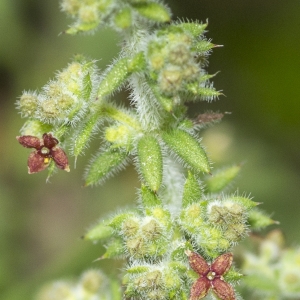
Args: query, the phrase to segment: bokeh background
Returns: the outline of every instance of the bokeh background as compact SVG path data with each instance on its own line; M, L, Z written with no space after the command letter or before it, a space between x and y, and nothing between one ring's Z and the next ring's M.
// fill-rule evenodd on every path
M91 262L103 253L101 245L93 245L80 239L88 227L99 218L120 207L134 205L136 190L139 184L132 166L99 188L82 188L82 174L88 157L81 158L71 173L59 172L52 179L50 184L45 184L46 172L28 176L26 162L29 151L21 147L15 139L23 122L15 109L15 101L23 90L34 90L40 88L54 75L55 71L65 67L75 53L81 53L91 58L99 59L98 65L101 69L117 55L120 42L117 35L108 30L101 30L93 36L87 35L73 37L58 34L67 27L69 20L59 10L58 0L45 1L33 0L0 0L0 182L0 299L7 300L33 299L36 291L46 281L77 276L85 269L92 267L102 267L109 273L118 272L119 262L111 261ZM212 104L190 105L191 118L208 109L229 112L222 123L203 132L204 142L216 167L236 163L243 163L242 173L235 183L240 193L251 194L273 218L280 221L287 240L287 245L300 245L300 116L300 1L294 0L275 1L271 0L190 0L168 1L176 17L209 21L208 38L225 47L215 49L210 59L209 73L221 71L214 80L215 87L226 95ZM92 148L97 149L99 140L95 140Z

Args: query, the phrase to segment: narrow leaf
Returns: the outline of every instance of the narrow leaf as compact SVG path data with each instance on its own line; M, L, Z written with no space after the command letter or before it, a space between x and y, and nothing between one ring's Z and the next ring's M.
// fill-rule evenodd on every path
M79 127L77 131L78 132L74 139L73 140L72 150L73 154L75 157L79 156L88 145L88 142L97 127L97 123L99 118L99 114L95 113Z
M163 5L153 2L149 2L145 3L139 3L133 4L134 9L141 15L146 18L153 21L158 22L166 22L170 21L170 15L168 11Z
M141 199L143 204L145 208L148 208L160 205L162 205L162 203L161 201L155 193L146 186L143 185L141 188Z
M101 98L110 94L120 87L126 80L130 74L129 70L128 69L128 58L126 57L120 59L114 63L114 64L107 72L104 76L103 80L100 82L98 92L98 97Z
M260 210L256 209L251 211L250 210L248 222L253 230L258 230L273 224L279 224L279 222L273 220L266 214Z
M191 93L194 96L199 96L201 101L202 100L211 101L219 97L222 93L221 93L217 91L212 87L210 87L199 85L199 82L191 82L193 83L188 83L186 86L187 91Z
M208 192L213 193L217 193L221 191L229 185L232 181L238 174L241 168L241 166L240 165L237 165L221 170L212 176L206 179L205 181L206 187Z
M106 247L106 251L102 256L101 258L103 259L112 258L118 257L124 254L124 250L123 243L121 239L115 239L109 243Z
M113 229L106 223L102 221L103 222L101 222L89 230L88 231L84 236L83 238L86 240L96 241L108 238L112 236L113 234Z
M99 155L95 157L91 163L89 168L86 174L86 179L85 186L86 186L102 182L108 177L118 170L122 169L126 161L127 153L120 151L107 150L107 151L99 153Z
M138 162L139 162L138 166L140 170L142 177L145 182L153 191L157 191L161 184L162 180L163 166L161 148L158 142L155 137L145 135L139 140L137 148L138 156Z
M197 202L201 199L202 193L199 183L197 179L193 173L189 171L188 174L188 176L185 183L183 192L182 205L184 207L186 207L192 203Z
M196 38L198 37L205 32L205 30L208 25L207 23L202 24L198 23L191 23L187 22L189 23L181 23L177 25L177 26L182 28L187 31L191 34Z
M193 137L189 134L182 130L176 129L167 133L167 132L163 134L163 139L168 147L183 160L183 162L189 166L193 170L197 173L203 172L208 174L210 171L210 167L207 156L205 150L201 147L199 142Z

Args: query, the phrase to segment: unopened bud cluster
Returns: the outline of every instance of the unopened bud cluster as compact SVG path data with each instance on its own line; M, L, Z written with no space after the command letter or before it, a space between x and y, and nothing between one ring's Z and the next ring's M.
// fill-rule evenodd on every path
M64 69L56 74L56 78L50 81L44 86L40 92L24 92L18 101L17 105L23 117L31 118L30 120L24 128L25 132L29 126L34 127L41 126L43 128L42 124L48 124L55 126L62 124L73 124L81 119L84 115L87 109L89 101L94 93L95 85L97 80L96 76L96 68L93 61L87 61L80 57L78 57ZM33 131L36 131L33 127Z
M294 248L286 248L283 235L279 230L273 230L264 238L260 240L259 244L258 255L245 250L243 257L242 271L246 275L244 285L251 289L255 290L255 299L298 299L300 296L300 250L299 246Z
M165 6L161 5L159 1L155 0L150 1L148 0L130 0L126 1L116 0L63 0L61 3L62 10L72 17L75 21L73 25L65 32L72 34L80 32L91 31L102 25L103 27L108 25L118 30L124 30L134 26L136 19L142 19L149 22L165 22L170 20L170 15L169 11Z
M106 275L104 275L101 271L97 270L89 270L85 271L77 282L69 281L59 281L47 284L40 291L35 299L38 300L56 300L60 299L69 300L111 300L113 294L109 287L109 282ZM116 291L119 293L121 291Z
M146 54L148 65L149 79L155 87L154 90L165 96L170 97L177 95L179 92L186 95L190 93L190 97L201 94L201 88L205 91L205 86L207 79L202 67L209 52L215 45L206 40L202 35L205 31L207 24L181 23L173 24L167 28L157 31L152 37L148 43ZM217 92L210 91L205 99L209 99L209 95L211 92L211 99L219 95Z

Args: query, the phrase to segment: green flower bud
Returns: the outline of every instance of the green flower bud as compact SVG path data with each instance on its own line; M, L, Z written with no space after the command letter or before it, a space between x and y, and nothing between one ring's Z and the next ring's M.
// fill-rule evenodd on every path
M142 233L146 240L155 240L162 233L162 229L159 224L158 222L153 219L141 227Z
M36 92L24 92L20 98L17 102L17 106L21 113L22 117L31 117L35 115L37 108L39 100L38 101L38 96Z
M63 299L74 299L74 295L71 284L67 282L65 282L60 281L53 284L49 284L42 288L40 292L38 294L36 298L38 300L44 300Z
M158 71L162 69L165 63L165 55L162 55L162 53L155 53L149 57L149 64L150 68L156 71Z
M130 8L125 8L116 13L115 18L114 16L114 21L115 25L121 29L125 29L130 27L132 24L132 17Z
M159 85L162 92L168 94L173 94L179 90L181 89L182 77L182 72L181 68L174 66L170 66L161 70L159 77Z
M105 136L106 140L113 144L116 147L123 147L127 148L129 147L129 143L133 133L132 129L125 125L118 125L120 126L116 126L108 127L105 132Z
M52 98L48 99L46 99L41 101L39 106L40 108L40 115L41 119L47 121L54 120L54 121L62 117L62 112L57 105L56 101Z
M173 64L181 66L187 63L191 58L191 54L189 49L187 45L183 44L176 44L178 45L174 45L170 50L169 55L169 61Z
M80 22L85 24L89 24L92 26L98 25L98 24L100 21L98 10L96 2L94 5L85 5L81 6L78 12L79 23Z
M139 220L136 218L128 218L123 222L122 227L122 231L125 236L126 237L128 238L133 236L136 235L140 227Z
M103 274L99 271L95 270L89 270L82 274L81 279L80 285L88 292L92 294L96 294L100 288L101 287L102 287L105 282L105 278Z
M171 227L172 229L172 225L170 213L169 211L164 209L160 207L155 207L149 212L147 213L152 216L157 220L158 220L161 225L165 227L164 230L170 230Z
M78 13L80 6L80 4L81 0L62 0L61 2L61 6L62 10L71 15L74 15Z
M164 287L168 290L175 291L179 290L182 284L181 278L180 277L174 270L170 269L171 270L166 269L163 275Z
M62 94L61 96L57 98L57 106L62 110L69 110L73 105L75 101L71 96L66 94Z
M205 223L203 217L203 209L199 203L194 203L182 210L180 217L180 224L183 229L187 232L192 235L195 235L199 233L199 228L201 228Z
M37 137L41 136L46 132L51 132L53 128L52 125L43 123L41 121L34 119L26 121L20 131L21 135L24 136L29 135L33 136L37 136Z
M126 240L126 247L128 251L131 256L143 257L146 253L147 249L146 248L144 239L141 237L139 236L134 238Z
M230 241L230 242L235 243L239 241L248 233L248 229L246 225L242 223L238 223L240 224L235 224L229 225L227 229L224 232L224 237Z

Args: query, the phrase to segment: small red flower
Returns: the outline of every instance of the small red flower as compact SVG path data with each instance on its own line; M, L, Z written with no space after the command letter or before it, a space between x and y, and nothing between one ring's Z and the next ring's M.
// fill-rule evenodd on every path
M193 284L191 289L190 300L198 300L204 298L208 293L211 288L217 297L222 300L236 300L234 290L230 284L224 281L223 275L230 269L232 263L233 257L232 253L226 253L216 258L214 262L210 265L205 261L203 257L196 253L189 250L187 250L186 253L188 257L191 268L197 273L199 274L199 279Z
M57 139L53 137L51 133L44 133L42 139L40 139L37 137L28 135L26 136L16 136L17 139L21 145L27 148L32 148L37 149L29 155L28 162L28 173L30 174L39 172L43 170L49 166L51 159L53 159L57 167L68 172L70 171L68 163L68 158L64 151L59 147L57 147L58 141Z

